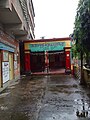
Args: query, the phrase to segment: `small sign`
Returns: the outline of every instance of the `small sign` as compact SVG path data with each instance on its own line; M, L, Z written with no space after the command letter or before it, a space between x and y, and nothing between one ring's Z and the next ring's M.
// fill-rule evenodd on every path
M14 61L14 69L17 69L17 61Z
M7 82L9 79L9 62L2 62L2 71L3 83Z

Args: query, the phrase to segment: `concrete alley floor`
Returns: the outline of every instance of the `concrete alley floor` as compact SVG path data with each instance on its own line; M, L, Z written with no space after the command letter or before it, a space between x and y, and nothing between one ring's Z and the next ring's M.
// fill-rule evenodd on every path
M80 86L78 81L73 78L69 75L53 75L49 76L33 76L32 78L28 77L25 77L17 81L13 84L10 85L6 90L1 93L0 94L0 120L90 120L90 89ZM88 116L86 113L86 117L81 117L76 115L77 109L79 110L81 116L81 110L82 112L83 108L87 111L86 112L88 111Z

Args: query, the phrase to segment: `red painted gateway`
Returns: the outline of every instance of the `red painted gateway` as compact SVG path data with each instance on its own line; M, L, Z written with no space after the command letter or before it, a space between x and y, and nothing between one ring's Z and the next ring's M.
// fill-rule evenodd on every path
M21 70L26 73L30 73L39 72L47 73L47 72L49 73L54 70L55 71L56 69L56 71L61 69L65 69L66 74L71 72L71 40L68 36L67 38L60 38L48 39L32 40L24 41L23 44L24 52L22 48L21 47L21 52L25 53L20 57L22 57L21 65L24 65L20 67L22 68ZM22 55L22 53L20 54Z

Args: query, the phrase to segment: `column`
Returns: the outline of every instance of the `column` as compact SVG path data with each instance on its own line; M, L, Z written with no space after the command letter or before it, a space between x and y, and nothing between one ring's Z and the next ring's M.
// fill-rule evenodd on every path
M46 68L48 74L49 71L49 58L48 53L49 52L45 51L45 70Z
M65 62L66 60L65 65L66 63L65 67L66 71L65 69L66 73L71 73L71 61L70 52L70 48L65 48Z
M31 71L30 58L30 52L28 51L26 52L25 53L25 62L24 60L25 64L25 73L30 73Z

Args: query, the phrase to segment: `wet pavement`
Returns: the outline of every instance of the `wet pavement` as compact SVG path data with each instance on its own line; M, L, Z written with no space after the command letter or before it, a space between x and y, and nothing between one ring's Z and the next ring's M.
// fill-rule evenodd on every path
M25 77L17 81L13 84L12 84L4 91L0 94L0 120L90 120L90 88L87 88L80 86L78 81L73 78L69 75L51 75L45 76L32 76L32 78L28 77Z

